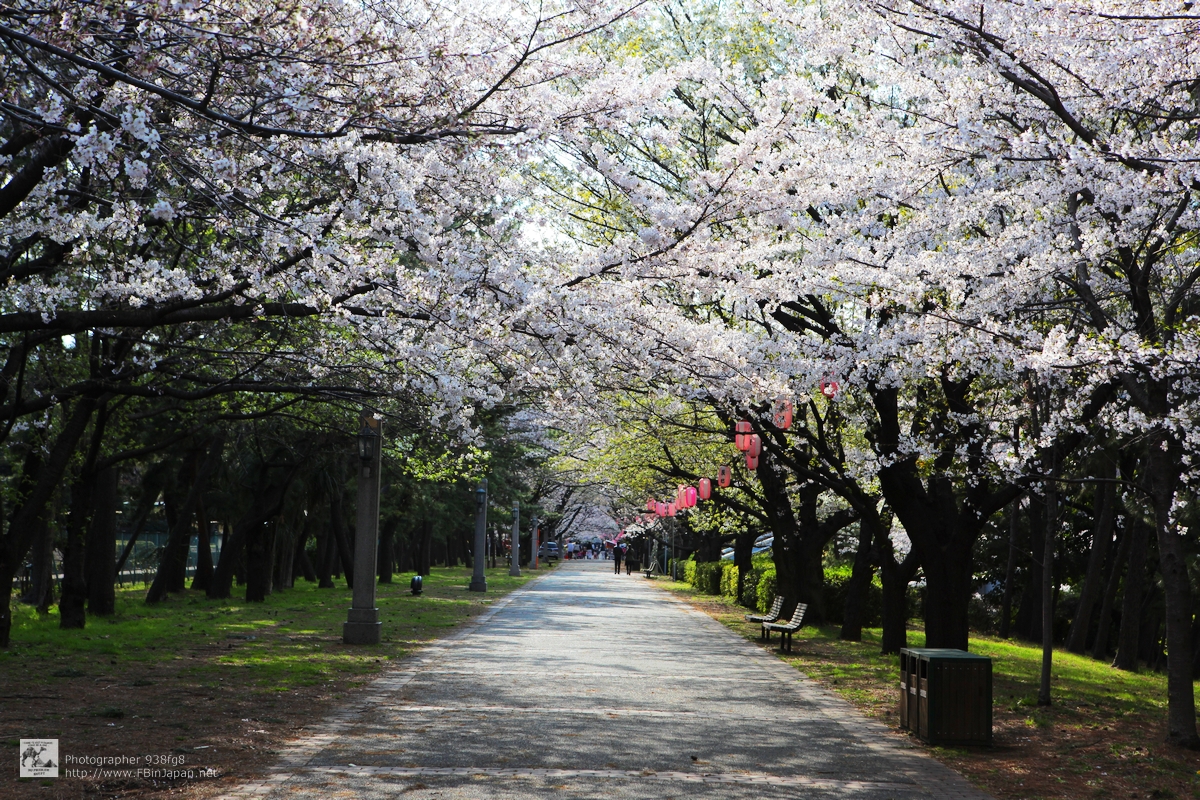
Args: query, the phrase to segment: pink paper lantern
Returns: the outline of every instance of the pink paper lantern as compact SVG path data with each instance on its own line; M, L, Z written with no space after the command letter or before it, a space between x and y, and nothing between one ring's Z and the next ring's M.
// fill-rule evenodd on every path
M732 472L730 466L721 466L718 471L718 486L725 489L731 485Z
M697 488L690 486L685 489L687 507L694 507L697 502Z
M757 470L759 459L758 455L747 452L745 458L747 470Z
M667 516L675 517L678 509L677 504L672 502L668 504L667 509Z
M707 478L701 478L698 484L698 496L700 500L709 500L711 496L711 480Z
M747 455L752 455L757 459L761 453L761 440L758 434L753 434L749 437L749 442L746 449Z
M782 430L790 429L793 419L793 407L792 402L788 399L780 399L775 402L774 423L776 427Z
M745 451L747 448L749 435L752 431L752 427L750 422L746 420L741 420L736 425L735 445L739 451Z

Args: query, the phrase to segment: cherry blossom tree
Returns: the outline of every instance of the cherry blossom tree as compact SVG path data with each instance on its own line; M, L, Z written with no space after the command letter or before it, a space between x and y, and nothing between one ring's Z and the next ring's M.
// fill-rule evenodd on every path
M256 391L321 396L415 392L428 398L427 417L466 426L475 403L495 403L504 377L474 336L495 303L496 288L526 263L511 241L513 222L505 207L504 167L556 114L591 114L593 107L548 105L546 83L570 71L585 78L591 67L562 47L628 12L621 4L493 4L486 8L433 3L355 5L338 2L157 2L85 3L29 0L0 8L0 275L5 283L0 318L5 360L0 369L7 432L37 427L0 552L0 579L10 580L45 504L97 409L113 397L173 395L186 402L222 393ZM42 392L29 380L58 342L77 343L74 373ZM213 362L191 370L203 352L242 364L230 374ZM0 645L7 641L10 616L0 612Z

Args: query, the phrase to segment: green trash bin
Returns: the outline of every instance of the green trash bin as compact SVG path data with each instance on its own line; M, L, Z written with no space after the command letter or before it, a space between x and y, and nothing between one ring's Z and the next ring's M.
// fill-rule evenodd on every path
M903 648L901 652L901 726L917 733L920 738L931 744L944 745L967 745L990 744L992 740L992 664L990 658L955 649L925 648Z

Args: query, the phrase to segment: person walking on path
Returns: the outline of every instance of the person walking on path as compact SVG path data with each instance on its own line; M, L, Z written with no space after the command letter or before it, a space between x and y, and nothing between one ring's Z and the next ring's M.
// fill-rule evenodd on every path
M613 547L613 558L615 566L614 573L620 575L622 563L622 553L620 547Z

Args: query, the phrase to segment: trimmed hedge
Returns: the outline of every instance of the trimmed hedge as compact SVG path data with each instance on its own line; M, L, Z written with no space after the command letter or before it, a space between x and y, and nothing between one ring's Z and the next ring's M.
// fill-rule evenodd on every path
M723 596L753 610L764 612L769 608L775 596L776 578L775 567L769 555L759 555L753 559L751 568L747 573L741 596L737 596L738 569L731 561L699 562L690 559L683 562L682 579L701 593Z
M730 600L737 601L739 570L731 561L721 561L722 567L720 582L720 594L724 597Z
M848 586L852 572L852 565L827 566L824 571L826 616L830 622L840 623L843 619ZM875 627L881 624L882 594L881 582L876 571L867 589L867 595L865 599L863 623L864 627Z
M721 593L722 562L702 562L696 563L695 578L692 584L700 593L718 595Z
M683 580L701 593L722 596L764 614L770 607L776 594L776 569L769 554L761 554L754 557L744 582L741 597L737 596L738 569L731 561L699 562L690 559L683 563ZM828 621L836 623L842 620L851 568L848 564L825 567L825 599ZM877 573L869 584L865 607L864 625L870 627L880 625L882 598L881 586ZM910 597L910 615L917 610L915 598Z

